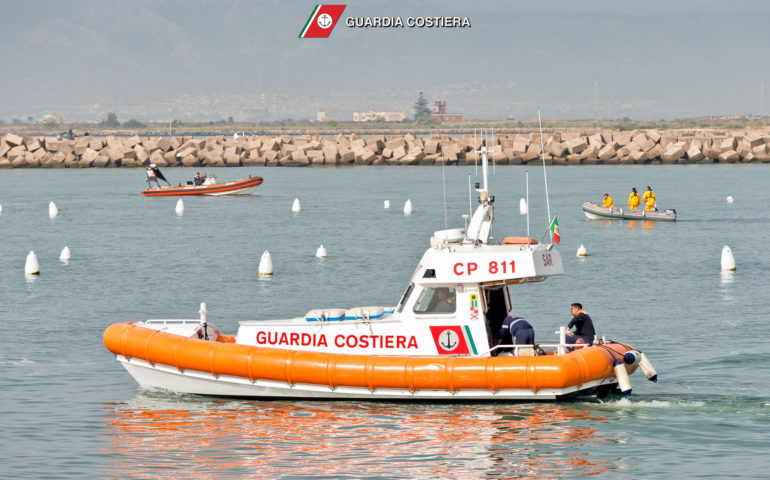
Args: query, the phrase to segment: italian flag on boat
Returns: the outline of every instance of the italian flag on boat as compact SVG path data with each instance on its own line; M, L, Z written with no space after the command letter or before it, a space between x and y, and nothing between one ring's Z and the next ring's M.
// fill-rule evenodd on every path
M549 227L549 229L553 234L553 240L555 244L559 244L560 242L560 237L559 230L558 221L556 216L555 215Z

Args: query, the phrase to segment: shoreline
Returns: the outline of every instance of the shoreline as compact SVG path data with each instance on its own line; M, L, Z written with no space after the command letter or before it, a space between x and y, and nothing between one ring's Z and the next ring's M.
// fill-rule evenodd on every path
M432 165L465 165L475 163L475 152L481 140L472 134L431 133L427 138L412 133L384 134L366 134L360 133L329 135L316 134L243 135L236 138L219 135L198 138L190 136L80 136L73 139L7 134L0 136L0 168L111 168L138 167L153 163L160 167L295 166ZM606 130L553 129L542 134L500 133L486 139L491 148L490 157L497 165L541 164L543 155L549 165L620 165L770 163L770 130L742 130L725 133L719 130L683 130L673 131L639 130L630 131Z

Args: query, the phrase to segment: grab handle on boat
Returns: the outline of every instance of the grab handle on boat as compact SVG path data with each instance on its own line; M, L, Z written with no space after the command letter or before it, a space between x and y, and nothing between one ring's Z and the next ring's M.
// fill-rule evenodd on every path
M204 324L205 322L206 324L206 313L207 315L206 303L201 303L199 312L200 316L200 323Z
M559 334L559 338L558 355L562 355L566 353L566 327L562 326L561 326L559 330L560 331L554 332L558 334Z

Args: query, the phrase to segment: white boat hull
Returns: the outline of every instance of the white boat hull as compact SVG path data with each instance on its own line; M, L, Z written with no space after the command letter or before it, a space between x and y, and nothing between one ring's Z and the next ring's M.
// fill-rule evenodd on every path
M166 390L178 393L228 397L317 399L402 400L446 401L451 400L463 401L474 400L552 401L564 397L585 396L592 397L598 387L612 391L616 385L615 381L603 380L591 381L579 386L571 386L559 389L502 389L495 391L475 389L458 390L454 392L439 390L417 390L413 392L408 389L382 388L371 390L365 388L340 386L333 388L325 385L296 383L292 385L282 382L258 379L253 382L246 378L224 375L214 376L210 373L192 370L180 371L174 367L158 364L152 364L136 358L127 359L120 355L116 355L118 360L143 390Z
M236 190L228 191L217 193L206 193L203 195L209 196L213 196L246 195L251 195L256 190L256 186L252 187Z

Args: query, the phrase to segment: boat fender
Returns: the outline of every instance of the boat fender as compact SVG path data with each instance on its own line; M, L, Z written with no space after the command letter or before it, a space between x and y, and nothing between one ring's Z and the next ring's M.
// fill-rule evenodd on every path
M651 363L643 352L639 352L640 356L639 366L646 377L649 381L657 382L657 373Z
M634 366L639 364L641 358L640 351L632 350L625 353L623 357L624 363L630 366Z
M620 361L616 360L615 361L613 370L619 387L621 391L624 395L630 395L632 390L630 382L626 368L624 363Z

